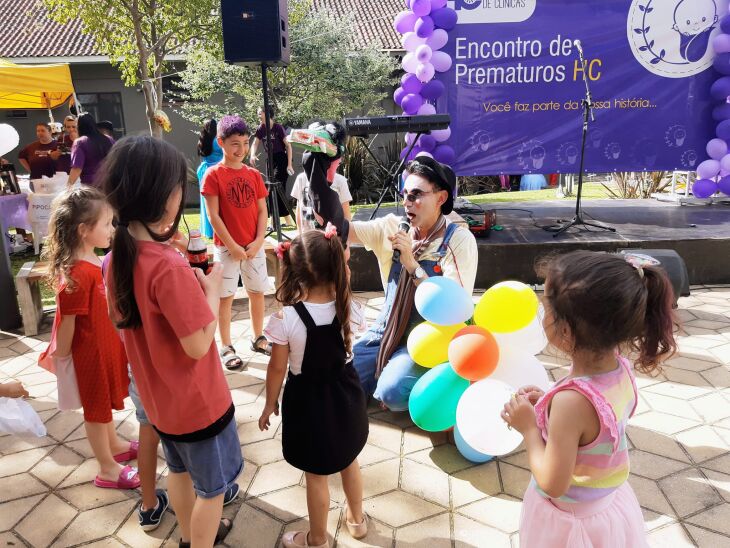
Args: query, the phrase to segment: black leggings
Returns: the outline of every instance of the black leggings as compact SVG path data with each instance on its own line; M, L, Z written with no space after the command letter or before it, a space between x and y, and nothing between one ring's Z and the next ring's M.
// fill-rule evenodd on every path
M273 187L269 189L269 196L267 199L267 203L269 218L272 214L272 194L277 193L277 202L279 215L283 217L289 215L287 204L281 196L286 196L286 186L288 178L287 168L288 164L288 158L286 152L278 152L273 154L273 180L281 184L277 186L281 191L280 195Z

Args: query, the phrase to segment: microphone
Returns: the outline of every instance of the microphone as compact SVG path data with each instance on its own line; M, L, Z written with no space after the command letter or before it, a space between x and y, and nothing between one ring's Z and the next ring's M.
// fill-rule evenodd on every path
M578 51L582 61L584 53L583 51L582 44L580 40L577 39L573 41L573 45L575 46Z
M398 226L398 230L401 231L406 232L410 229L410 225L409 220L407 216L403 216L400 221ZM393 262L399 262L401 252L397 248L393 253Z

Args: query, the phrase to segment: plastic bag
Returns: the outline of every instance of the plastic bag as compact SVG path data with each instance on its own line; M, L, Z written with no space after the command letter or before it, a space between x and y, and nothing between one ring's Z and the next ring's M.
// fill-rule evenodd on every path
M82 407L72 355L65 357L53 357L55 365L57 379L58 407L61 411L76 410Z
M18 435L33 435L37 437L41 437L46 435L46 429L39 416L29 403L19 398L14 398L0 397L0 432Z

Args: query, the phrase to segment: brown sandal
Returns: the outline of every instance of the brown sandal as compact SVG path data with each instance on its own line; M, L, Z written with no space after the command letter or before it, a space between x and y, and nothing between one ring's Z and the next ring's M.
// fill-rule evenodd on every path
M265 336L261 335L254 340L251 340L251 350L255 352L270 356L272 349L272 344L267 340ZM262 345L261 343L265 343Z

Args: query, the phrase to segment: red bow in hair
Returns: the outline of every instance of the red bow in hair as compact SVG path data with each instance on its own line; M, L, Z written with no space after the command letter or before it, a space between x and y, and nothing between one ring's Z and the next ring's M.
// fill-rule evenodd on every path
M283 260L284 256L284 253L288 251L291 245L291 242L287 241L282 241L284 242L279 242L275 248L275 250L276 256L280 259L278 260Z
M337 230L336 226L329 222L328 222L325 228L324 232L325 238L330 239L334 236L337 236Z

